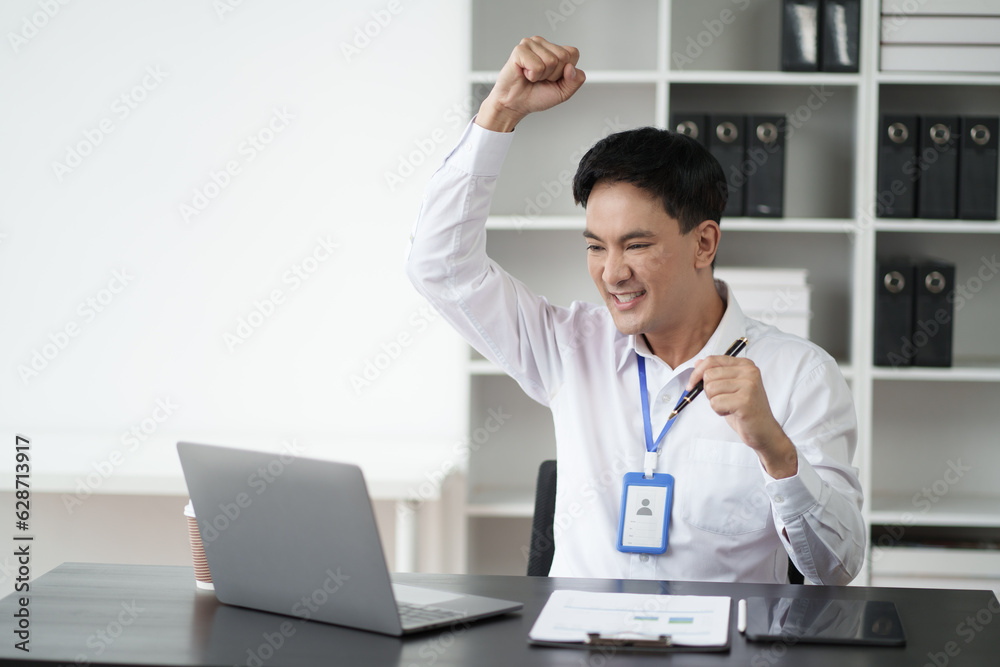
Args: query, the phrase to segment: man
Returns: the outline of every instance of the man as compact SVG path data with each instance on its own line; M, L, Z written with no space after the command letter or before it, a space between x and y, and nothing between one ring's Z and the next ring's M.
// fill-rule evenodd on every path
M586 209L586 262L605 306L576 302L567 308L553 306L503 271L485 255L485 224L493 188L515 126L530 113L542 111L568 100L585 81L577 50L536 37L522 40L500 72L496 83L460 142L431 179L412 242L407 271L416 287L470 343L514 378L531 397L552 409L556 431L558 468L557 533L551 576L786 582L788 556L805 576L816 583L847 584L862 565L866 539L860 508L863 494L851 461L856 443L856 420L850 394L834 360L817 346L745 317L724 283L713 280L712 269L721 234L719 222L726 198L723 171L709 153L685 136L650 128L614 134L598 143L582 160L574 182L574 196ZM649 520L637 503L624 512L623 486L639 478L664 488L656 503L672 496L672 508ZM634 515L653 522L654 544L663 526L668 534L666 547L636 548L621 528ZM681 411L660 443L655 439L683 391L704 381L704 394ZM722 353L741 336L750 340L744 354L733 358Z

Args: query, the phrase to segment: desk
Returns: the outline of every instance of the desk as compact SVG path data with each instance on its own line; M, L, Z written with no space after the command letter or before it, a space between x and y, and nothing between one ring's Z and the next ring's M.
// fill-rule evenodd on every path
M834 666L921 667L930 662L927 654L938 655L938 667L996 665L1000 650L1000 605L991 592L877 588L630 581L489 576L408 574L394 575L395 581L524 601L524 612L400 639L223 605L210 592L195 590L192 568L71 563L62 565L32 582L30 655L14 649L15 640L10 630L15 601L12 595L0 601L2 624L0 659L45 660L67 664L205 665L294 666L304 665L431 666L462 665L554 665L593 666L663 663L662 656L621 652L612 657L578 650L531 647L525 642L529 630L552 589L572 587L585 590L734 596L775 595L893 600L896 604L909 641L905 648L872 648L747 643L734 629L730 654L675 653L669 658L669 665ZM950 641L958 651L957 656L946 655ZM971 630L967 616L982 630ZM282 634L282 628L294 628L294 633Z

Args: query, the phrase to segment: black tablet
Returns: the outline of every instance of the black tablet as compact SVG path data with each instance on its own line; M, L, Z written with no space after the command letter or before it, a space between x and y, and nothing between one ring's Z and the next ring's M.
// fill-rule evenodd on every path
M905 635L894 603L887 601L805 598L748 598L746 636L750 641L782 641L788 643L817 643L901 646L905 645Z

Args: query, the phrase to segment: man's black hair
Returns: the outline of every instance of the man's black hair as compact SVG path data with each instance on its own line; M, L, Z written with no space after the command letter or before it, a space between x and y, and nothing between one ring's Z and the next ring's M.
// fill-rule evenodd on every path
M685 135L652 127L645 127L612 134L596 143L581 159L573 184L574 200L585 208L593 187L600 182L627 182L651 194L661 202L667 214L678 220L681 233L687 234L705 220L720 221L728 196L725 175L718 161L698 142Z

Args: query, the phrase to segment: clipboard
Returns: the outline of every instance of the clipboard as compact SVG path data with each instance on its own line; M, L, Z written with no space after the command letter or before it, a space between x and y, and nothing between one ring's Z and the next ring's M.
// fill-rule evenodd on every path
M529 633L528 643L537 646L599 650L621 650L655 652L671 651L726 652L730 651L731 598L717 596L669 595L595 592L563 589L552 592Z

